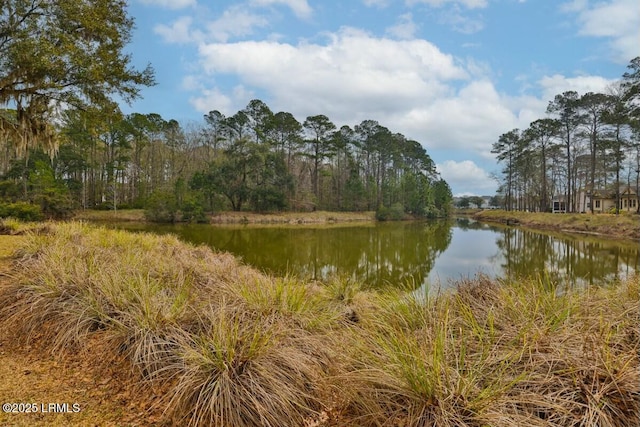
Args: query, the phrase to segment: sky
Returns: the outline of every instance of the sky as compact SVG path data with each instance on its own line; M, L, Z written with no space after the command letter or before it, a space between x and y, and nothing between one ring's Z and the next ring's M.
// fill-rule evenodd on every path
M498 185L495 179L501 168L490 149L502 134L515 128L526 129L532 121L544 117L549 100L566 90L602 92L622 76L631 60L640 55L640 2L634 0L296 0L129 0L129 14L136 20L131 42L127 49L136 68L152 64L158 85L141 90L142 99L123 107L124 112L158 113L166 120L204 124L203 115L214 109L231 116L255 99L263 100L273 112L290 112L301 122L311 115L324 114L337 126L353 126L369 119L422 144L455 195L494 195Z

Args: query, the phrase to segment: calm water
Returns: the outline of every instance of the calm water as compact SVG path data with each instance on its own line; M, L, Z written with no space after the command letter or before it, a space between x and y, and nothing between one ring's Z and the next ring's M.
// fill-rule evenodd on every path
M580 284L596 284L631 274L640 269L640 251L636 243L557 234L540 233L511 228L490 226L463 219L451 221L388 223L352 226L344 225L329 227L274 226L164 225L119 224L115 227L159 233L174 233L184 240L232 253L240 257L246 263L265 271L281 275L289 273L308 278L325 279L335 274L352 277L374 286L386 283L409 283L413 286L447 286L454 280L482 273L492 276L547 274L553 278Z

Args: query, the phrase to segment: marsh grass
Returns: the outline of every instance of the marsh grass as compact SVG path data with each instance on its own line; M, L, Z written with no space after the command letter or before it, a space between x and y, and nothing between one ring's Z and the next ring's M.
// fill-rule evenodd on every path
M345 411L362 425L451 426L501 425L508 426L614 426L637 425L640 414L640 377L638 368L639 328L638 277L623 284L578 290L559 289L540 278L499 283L480 277L459 284L457 291L426 299L415 294L411 298L388 299L374 319L355 333L353 340L359 344L351 356L350 367L342 379L346 393L351 393Z
M628 426L640 423L640 380L638 356L640 348L640 276L598 287L566 288L545 278L497 281L482 277L461 281L454 292L414 292L409 286L370 292L342 277L325 283L305 283L293 277L272 278L240 264L233 256L179 242L175 237L107 230L78 223L39 225L26 233L16 254L11 284L0 290L0 321L24 342L37 342L59 356L70 350L83 350L100 365L123 359L133 370L132 386L160 390L154 404L165 409L166 422L180 425L250 426L355 425L366 426ZM92 355L90 349L95 347L110 350Z

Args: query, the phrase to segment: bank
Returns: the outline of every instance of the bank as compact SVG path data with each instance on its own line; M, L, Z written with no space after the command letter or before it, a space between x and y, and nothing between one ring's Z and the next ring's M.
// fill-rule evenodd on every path
M575 425L577 419L588 425L628 426L637 424L640 414L639 327L640 277L632 277L624 282L583 289L563 289L561 284L536 279L508 282L492 281L482 277L460 282L456 291L435 296L408 293L399 288L370 292L350 281L312 282L268 276L240 263L233 256L186 244L173 237L111 230L80 223L29 225L9 224L3 229L19 233L0 285L0 327L16 348L3 354L29 354L35 366L39 361L62 361L80 353L79 366L90 366L102 374L102 381L124 390L84 399L84 408L117 402L128 389L127 405L118 412L101 415L119 424L144 425L145 416L165 425L270 426L416 426L420 425L459 426L491 425L512 426ZM53 420L48 415L0 414L0 424L32 425ZM84 425L82 414L64 414L65 425ZM2 398L14 400L23 396L4 388Z
M491 223L498 223L535 229L594 235L601 237L640 240L640 215L626 213L618 215L611 214L569 213L537 213L518 211L490 210L480 210L469 215L476 220Z
M264 213L227 211L210 215L206 218L213 224L280 224L285 225L351 223L360 222L375 222L375 212L371 211L359 212L338 212L324 211L302 212L284 212ZM97 222L147 222L143 209L130 209L128 210L105 211L93 210L81 210L74 213L73 219L77 220Z

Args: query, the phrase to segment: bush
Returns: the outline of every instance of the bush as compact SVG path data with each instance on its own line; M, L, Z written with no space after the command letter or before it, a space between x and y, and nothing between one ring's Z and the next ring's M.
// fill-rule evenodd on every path
M37 221L42 220L44 216L39 206L23 202L17 202L15 203L0 203L0 218L5 218L10 217L26 221Z
M203 206L198 199L192 197L188 197L183 201L181 209L182 216L181 221L203 223L209 222L206 214Z
M52 189L38 195L34 199L40 205L40 209L43 215L49 218L61 219L68 218L74 210L74 203L73 201L66 192L57 191Z
M173 193L165 191L155 191L148 197L145 209L145 216L149 221L156 222L176 222L178 215L177 201Z
M389 207L381 207L376 213L376 219L379 221L399 221L405 219L405 214L403 204L397 203Z

